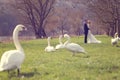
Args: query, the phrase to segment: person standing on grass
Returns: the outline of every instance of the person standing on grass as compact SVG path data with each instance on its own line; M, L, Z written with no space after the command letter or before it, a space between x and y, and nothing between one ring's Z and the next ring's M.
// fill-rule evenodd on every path
M87 43L88 32L89 30L90 20L85 20L84 27L84 43Z

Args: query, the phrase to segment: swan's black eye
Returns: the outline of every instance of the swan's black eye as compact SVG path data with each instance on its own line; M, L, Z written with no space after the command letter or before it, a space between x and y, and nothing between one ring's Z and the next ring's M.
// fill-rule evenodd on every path
M25 27L22 27L23 30L25 30Z
M23 30L27 30L27 28L26 27L22 27Z

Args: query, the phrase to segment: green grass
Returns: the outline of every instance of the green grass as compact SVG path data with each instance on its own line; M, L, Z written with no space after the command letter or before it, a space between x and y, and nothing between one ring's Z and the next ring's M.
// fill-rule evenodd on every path
M51 53L44 52L44 49L47 45L46 39L41 39L26 41L21 41L22 47L24 48L26 57L24 62L21 66L21 74L25 76L23 77L16 77L16 73L14 73L14 71L11 72L9 77L7 72L0 72L0 80L9 80L7 79L16 80L120 80L120 47L112 46L110 43L110 39L112 38L105 36L96 36L97 38L98 39L102 41L102 43L100 44L84 44L83 41L83 37L73 37L72 36L71 41L79 44L83 47L85 48L85 49L88 53L87 55L83 54L77 54L73 58L71 53L65 49L58 50L54 52L49 52ZM0 43L0 56L6 51L8 50L15 49L13 43ZM57 38L51 40L51 45L56 46L54 45L58 44L58 40Z

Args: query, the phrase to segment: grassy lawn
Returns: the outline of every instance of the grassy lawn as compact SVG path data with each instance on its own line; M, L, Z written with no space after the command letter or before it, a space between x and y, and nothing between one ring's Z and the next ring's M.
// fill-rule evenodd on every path
M21 44L25 51L25 53L26 57L24 62L21 66L21 71L22 77L16 77L16 70L10 72L10 74L9 76L7 72L0 72L0 80L9 80L7 79L16 80L120 80L120 47L112 46L110 42L111 38L106 36L96 36L97 38L98 39L102 41L102 43L100 44L84 44L83 41L83 37L73 37L72 36L71 41L79 44L83 47L84 47L87 52L88 52L87 55L83 54L75 54L77 55L72 57L72 56L71 52L70 52L65 49L61 49L54 52L49 52L51 53L44 52L44 49L47 45L46 39L41 39L26 41L21 41ZM0 43L0 57L4 52L8 50L15 49L15 48L12 42L10 43ZM56 46L54 45L58 44L58 40L59 39L55 38L51 40L51 45Z

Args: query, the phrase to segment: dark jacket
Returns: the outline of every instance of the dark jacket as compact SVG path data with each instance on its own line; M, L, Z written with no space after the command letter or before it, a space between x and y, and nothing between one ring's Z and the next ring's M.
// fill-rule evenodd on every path
M84 33L87 34L88 34L88 30L89 30L88 26L85 22L84 27Z

